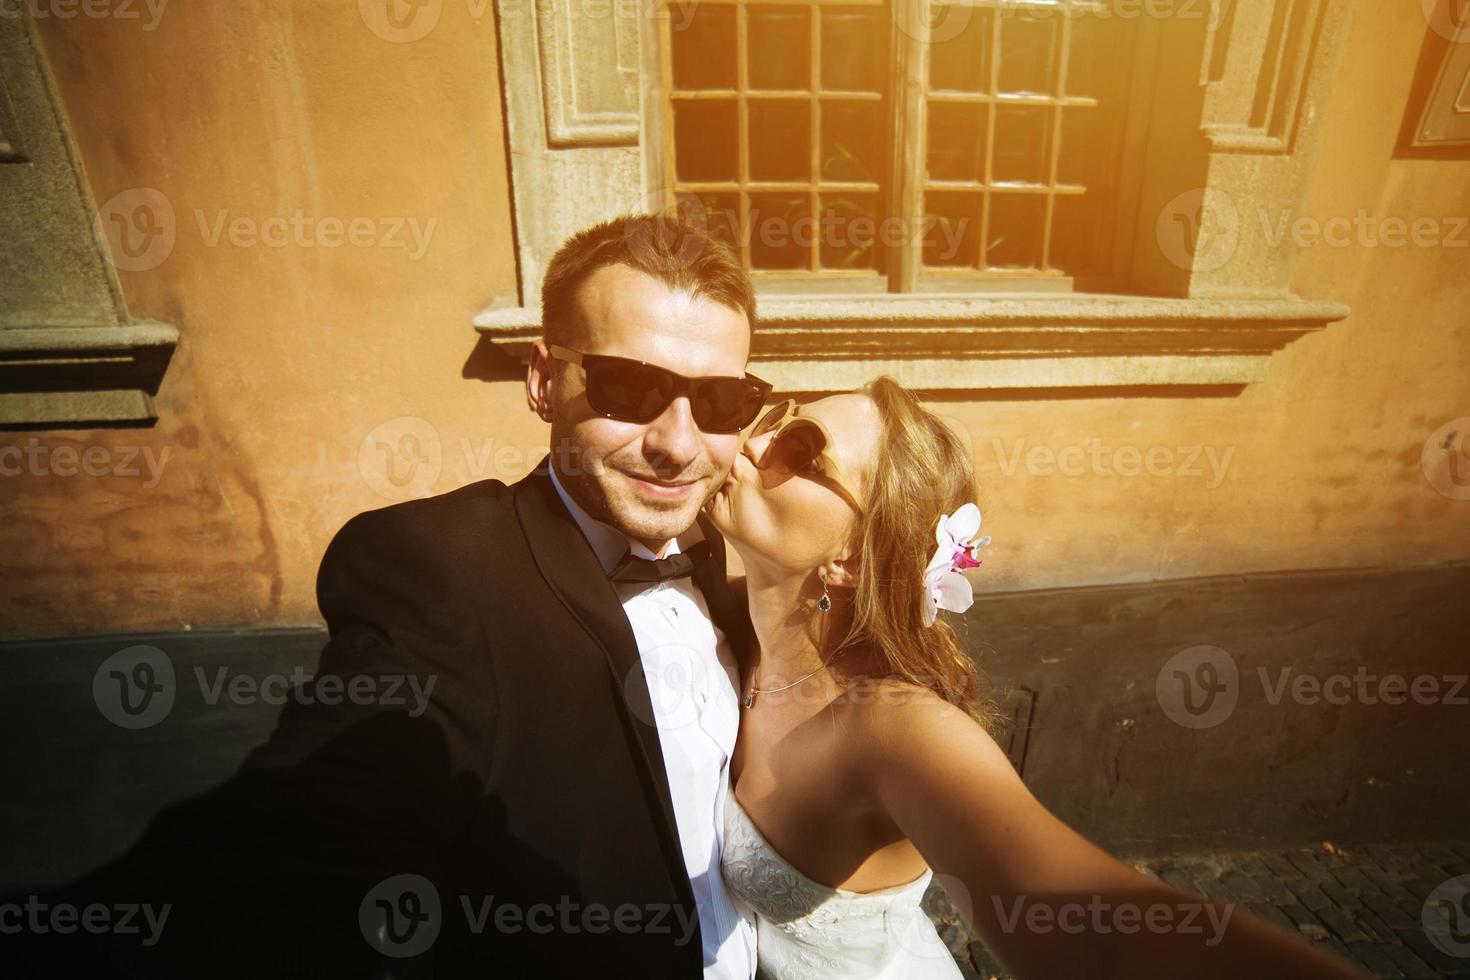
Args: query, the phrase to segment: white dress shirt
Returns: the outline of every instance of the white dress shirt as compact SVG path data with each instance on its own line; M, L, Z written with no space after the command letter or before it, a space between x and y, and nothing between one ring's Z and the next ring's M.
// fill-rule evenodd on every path
M705 980L753 980L756 964L756 930L730 897L721 874L725 795L739 721L738 695L739 668L724 632L711 619L706 600L689 576L652 583L612 583L632 627L647 681L669 783L682 852L696 902L703 944ZM705 537L698 524L670 543L661 557L617 528L591 517L565 490L552 465L550 474L554 487L595 552L604 570L610 572L627 552L649 560L672 557Z

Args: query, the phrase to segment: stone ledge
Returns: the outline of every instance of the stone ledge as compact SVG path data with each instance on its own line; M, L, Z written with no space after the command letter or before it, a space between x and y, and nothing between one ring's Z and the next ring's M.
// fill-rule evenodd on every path
M177 329L169 324L145 320L128 324L91 326L76 324L0 327L0 428L8 429L148 422L157 418L153 399L180 337Z
M750 370L773 383L780 392L846 391L883 372L916 389L941 391L1156 386L1233 386L1264 381L1271 355L1294 340L1348 317L1350 309L1341 303L1304 300L1288 294L1252 299L1182 299L1117 296L1058 296L1054 294L868 295L857 297L806 294L760 296ZM538 308L487 309L475 318L475 328L492 343L524 362L541 331Z

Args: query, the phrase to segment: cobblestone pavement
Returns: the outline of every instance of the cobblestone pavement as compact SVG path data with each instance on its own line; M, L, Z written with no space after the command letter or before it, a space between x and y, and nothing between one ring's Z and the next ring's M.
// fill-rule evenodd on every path
M1287 850L1199 854L1133 861L1143 870L1184 891L1242 907L1364 967L1375 976L1398 978L1470 977L1470 841L1335 847L1330 844ZM967 934L943 900L925 901L968 978L1009 980L982 944Z

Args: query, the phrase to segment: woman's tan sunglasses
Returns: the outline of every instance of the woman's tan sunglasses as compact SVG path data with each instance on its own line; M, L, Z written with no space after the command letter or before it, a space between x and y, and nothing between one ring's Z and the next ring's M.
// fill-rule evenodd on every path
M745 441L770 433L771 438L756 464L758 468L789 476L806 473L814 463L820 471L859 514L863 513L861 497L846 474L845 468L833 450L834 442L828 429L818 418L799 415L799 407L793 399L787 399L772 406L756 423Z

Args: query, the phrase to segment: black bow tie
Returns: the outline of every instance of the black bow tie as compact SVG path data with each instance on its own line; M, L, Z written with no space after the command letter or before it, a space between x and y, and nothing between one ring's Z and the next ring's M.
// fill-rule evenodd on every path
M631 555L631 549L609 573L610 580L617 583L646 583L659 582L691 575L695 568L709 557L709 545L707 541L699 541L688 549L668 558L651 560Z

